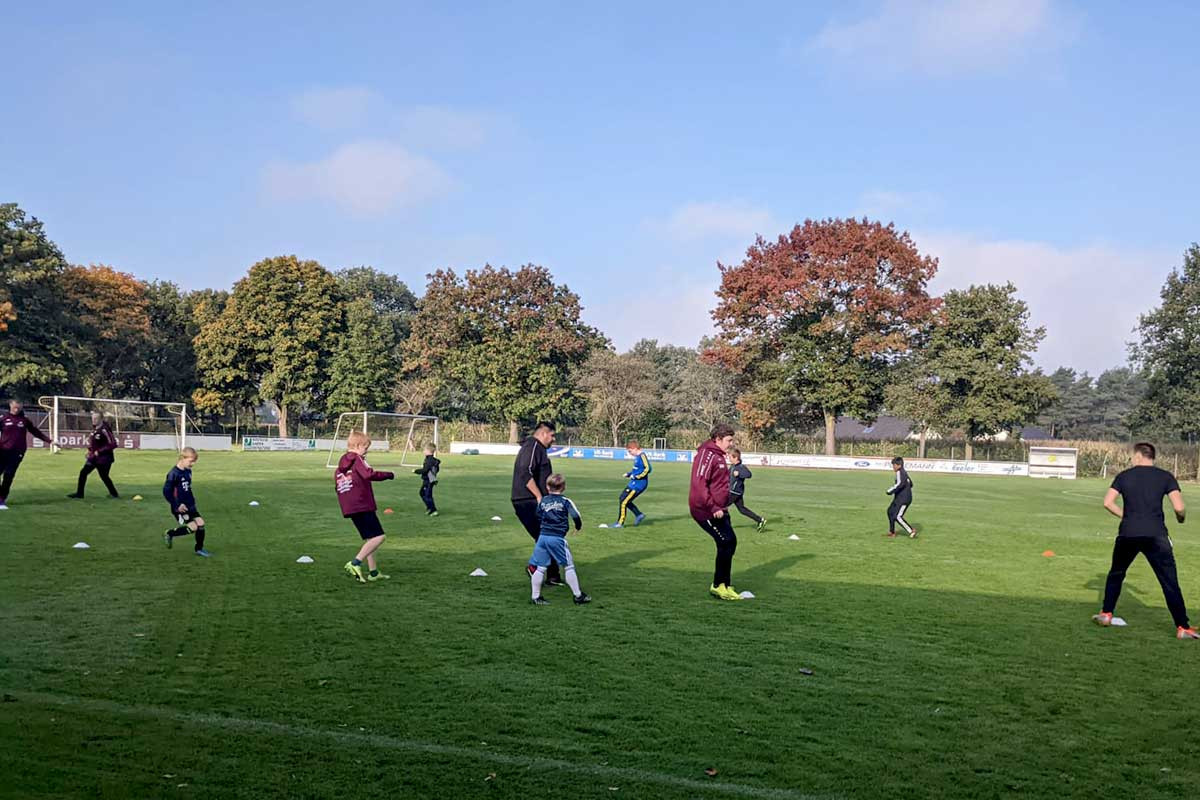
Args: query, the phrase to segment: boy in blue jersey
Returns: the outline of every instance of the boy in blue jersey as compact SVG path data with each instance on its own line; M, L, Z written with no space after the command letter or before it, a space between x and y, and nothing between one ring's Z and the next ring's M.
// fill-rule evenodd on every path
M527 568L531 581L531 603L535 605L546 605L550 603L540 595L550 563L556 563L561 567L563 576L574 595L574 604L581 605L591 602L591 597L581 590L570 549L565 540L569 527L573 522L576 532L582 528L581 516L572 501L564 496L565 480L561 474L553 474L547 480L546 484L548 492L538 504L537 513L540 524L540 532Z
M646 490L648 483L648 478L652 470L650 459L644 452L637 440L630 440L627 445L627 451L634 459L633 468L623 476L629 480L627 486L622 492L619 499L619 510L617 522L610 527L617 528L624 527L627 517L627 513L632 512L635 526L641 523L645 517L636 506L633 501Z
M204 520L197 509L196 502L192 489L192 468L198 457L195 449L188 447L182 450L176 465L168 474L163 489L163 495L176 518L179 527L167 530L162 537L167 548L171 548L175 537L195 534L195 555L208 558L210 554L204 547L206 530Z

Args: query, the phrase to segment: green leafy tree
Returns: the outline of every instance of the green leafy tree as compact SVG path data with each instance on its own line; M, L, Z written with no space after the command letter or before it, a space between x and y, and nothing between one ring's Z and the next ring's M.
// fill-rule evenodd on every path
M643 416L658 401L658 386L653 376L653 363L644 357L634 353L618 354L606 348L595 349L578 371L578 385L586 400L589 418L606 426L610 432L613 447L620 447L621 433L629 424Z
M1131 417L1147 391L1145 376L1140 372L1128 367L1121 367L1104 371L1095 380L1091 418L1091 428L1085 437L1104 440L1127 441L1134 435L1130 425Z
M1160 292L1161 305L1140 318L1137 341L1131 348L1131 359L1147 373L1147 391L1133 415L1134 427L1148 433L1193 440L1200 434L1200 244L1193 243L1185 253L1182 267L1171 272Z
M71 313L63 278L68 266L59 248L48 237L40 220L29 217L14 203L0 204L0 319L7 323L0 330L0 392L24 396L59 392L69 387L76 376L73 345L81 343L81 332L78 321Z
M153 281L145 287L150 334L140 356L145 370L138 394L140 400L172 400L189 398L197 387L196 364L193 340L196 332L190 330L190 310L184 294L176 284L166 281Z
M340 270L336 274L344 296L349 299L368 298L379 319L392 327L394 340L397 347L409 336L412 318L417 308L417 298L404 282L395 276L367 266L361 266Z
M1045 334L1044 328L1030 326L1028 306L1016 296L1016 287L1010 283L1004 286L988 285L946 292L938 323L933 326L922 352L922 360L930 377L946 392L947 402L938 422L938 427L962 430L967 440L967 459L973 458L973 441L1030 422L1056 398L1054 387L1045 375L1027 370L1032 356Z
M909 350L912 341L938 305L925 289L937 270L936 258L921 255L908 234L869 220L832 219L808 221L770 243L760 237L737 266L719 265L722 281L714 317L721 329L718 341L705 355L743 375L749 390L738 400L743 422L756 429L824 421L827 454L837 451L834 434L837 416L846 414L869 420L878 412L890 364Z
M672 422L677 425L697 428L706 433L719 422L733 422L737 417L737 403L739 395L735 374L719 363L712 363L701 358L697 352L691 350L691 357L685 362L669 397L669 406ZM706 349L710 343L706 340L701 342L701 349Z
M918 457L925 458L928 436L936 421L946 419L951 401L949 391L933 373L929 363L919 353L902 362L892 371L890 382L884 391L884 407L892 414L910 419L918 436Z
M1091 432L1095 403L1093 380L1087 373L1077 374L1075 370L1067 367L1060 367L1048 376L1057 396L1053 404L1038 417L1038 423L1047 428L1051 436L1059 438L1084 438Z
M653 377L657 385L655 401L635 424L636 429L648 435L666 436L669 428L675 421L673 411L685 370L698 358L696 348L657 343L654 339L643 339L634 344L630 352L647 360L652 365Z
M606 345L606 339L595 329L582 322L580 298L564 285L555 284L550 271L530 264L515 271L488 266L466 272L462 279L451 270L441 270L431 274L404 350L407 373L436 378L445 391L453 393L458 386L470 391L472 402L491 419L509 422L511 441L518 439L520 423L540 417L558 418L579 407L572 376L595 348Z
M330 411L384 410L393 407L394 380L397 372L395 331L391 323L378 312L370 296L359 296L345 304L345 331L334 346L329 375L327 405Z
M322 405L331 356L342 332L343 320L341 288L336 278L317 262L285 256L266 259L253 265L246 276L237 282L222 312L200 330L195 342L202 391L195 396L197 404L210 409L216 404L245 406L252 401L267 403L278 409L280 434L287 436L291 412Z
M121 398L137 396L146 378L145 352L150 345L151 326L146 284L131 275L104 265L94 265L89 267L71 266L61 276L71 314L78 322L79 335L72 358L77 372L71 388L84 395Z

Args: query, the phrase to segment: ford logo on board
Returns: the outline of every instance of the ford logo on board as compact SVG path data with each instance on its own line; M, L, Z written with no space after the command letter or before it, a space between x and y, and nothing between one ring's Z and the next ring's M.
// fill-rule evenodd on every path
M870 467L870 461L864 461L860 460L853 463L855 467Z

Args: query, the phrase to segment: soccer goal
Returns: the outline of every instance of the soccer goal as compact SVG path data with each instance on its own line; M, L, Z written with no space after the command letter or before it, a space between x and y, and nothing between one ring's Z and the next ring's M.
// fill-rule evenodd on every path
M153 438L164 439L168 437L174 440L173 449L179 450L186 446L187 405L183 402L164 402L54 395L39 397L38 405L47 411L53 453L63 449L87 447L92 427L91 412L99 412L111 427L120 447L130 449L139 449L144 445L150 445ZM161 445L165 448L171 446L168 442Z
M383 412L348 412L339 414L327 461L327 468L335 468L345 448L346 441L351 432L363 432L372 439L371 464L381 466L394 465L406 467L419 467L423 460L423 450L426 444L439 445L439 418L435 416L417 415Z

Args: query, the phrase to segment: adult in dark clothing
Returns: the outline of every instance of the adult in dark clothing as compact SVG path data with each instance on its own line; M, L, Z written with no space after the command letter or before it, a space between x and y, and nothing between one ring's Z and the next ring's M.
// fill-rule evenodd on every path
M539 422L531 435L521 446L514 464L511 500L516 516L529 534L536 542L540 534L540 523L537 512L538 505L548 492L547 481L552 471L547 449L555 443L555 426L549 422ZM554 586L564 585L560 575L560 566L552 560L547 572L546 584Z
M102 481L107 489L111 498L118 498L119 494L110 477L110 469L115 460L114 453L117 446L117 440L110 426L99 412L91 411L92 430L89 439L85 463L79 474L76 492L67 496L71 498L81 499L84 497L87 478L92 471L98 472Z
M0 510L8 509L6 503L17 471L25 455L27 448L27 433L51 445L51 438L39 430L29 419L24 416L22 402L11 399L8 412L0 416Z
M1146 557L1159 583L1176 626L1176 636L1180 639L1200 639L1200 633L1190 626L1184 601L1178 582L1176 565L1163 511L1163 497L1169 499L1178 522L1183 524L1186 512L1178 482L1171 473L1154 465L1156 451L1151 443L1139 443L1134 446L1133 466L1117 475L1104 499L1104 507L1121 520L1113 551L1111 567L1107 577L1102 611L1092 619L1101 626L1111 625L1115 608L1127 570L1139 553ZM1118 494L1122 500L1122 506L1115 504Z
M726 510L730 502L729 495L730 475L726 463L726 454L733 444L733 428L724 424L718 424L712 430L710 439L701 444L694 457L689 492L689 510L694 520L716 543L714 576L710 594L722 600L742 600L731 584L732 559L737 547L737 538Z
M895 483L885 492L893 498L887 512L889 524L888 538L895 538L896 534L895 527L897 523L901 525L911 538L916 538L917 534L916 530L908 524L904 516L913 501L913 483L904 466L904 461L902 457L894 457L891 463L895 476Z

